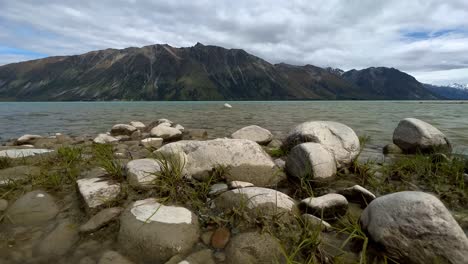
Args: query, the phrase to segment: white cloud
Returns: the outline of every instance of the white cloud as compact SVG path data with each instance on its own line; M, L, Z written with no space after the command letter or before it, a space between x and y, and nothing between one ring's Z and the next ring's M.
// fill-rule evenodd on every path
M34 0L10 1L0 0L0 45L51 55L65 55L81 53L96 49L121 48L159 43L167 43L176 47L193 45L197 42L223 46L229 48L242 48L273 63L281 62L338 67L345 69L379 66L395 67L416 75L423 82L432 82L431 72L438 76L438 82L451 82L450 77L468 83L468 76L463 69L468 68L468 0L440 1L436 0L352 1L341 0L321 1L295 0L288 1L276 0L201 1L105 0L96 1L88 0L73 1L61 0L38 1ZM412 32L427 33L431 38L410 38ZM0 54L0 64L10 62L12 55ZM443 31L447 34L436 34Z

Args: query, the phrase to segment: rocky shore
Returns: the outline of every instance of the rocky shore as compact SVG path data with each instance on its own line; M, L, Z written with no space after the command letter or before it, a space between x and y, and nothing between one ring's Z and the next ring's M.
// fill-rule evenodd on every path
M422 120L407 118L395 125L393 140L383 148L384 160L364 160L360 155L368 138L360 137L347 125L330 121L309 121L292 128L285 138L275 138L270 131L255 125L242 128L225 138L209 139L206 131L186 128L167 119L159 119L147 125L137 121L115 125L108 131L92 138L67 136L58 133L54 136L24 135L0 147L0 263L75 263L79 264L178 263L404 263L468 263L468 160L453 153L450 141L440 130Z

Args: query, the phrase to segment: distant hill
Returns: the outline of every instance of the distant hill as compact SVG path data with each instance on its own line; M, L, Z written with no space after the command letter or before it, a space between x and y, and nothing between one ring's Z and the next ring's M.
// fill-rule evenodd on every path
M373 68L344 72L339 69L317 67L312 65L298 66L283 64L272 64L241 49L227 49L215 46L207 46L199 43L193 47L175 48L168 45L151 45L140 48L110 49L89 52L81 55L52 57L0 66L0 100L24 101L47 100L63 101L72 100L272 100L385 99L434 99L439 98L411 76L395 69L383 68Z
M468 89L458 86L439 86L428 84L424 84L427 89L436 94L440 97L445 99L454 100L468 100Z

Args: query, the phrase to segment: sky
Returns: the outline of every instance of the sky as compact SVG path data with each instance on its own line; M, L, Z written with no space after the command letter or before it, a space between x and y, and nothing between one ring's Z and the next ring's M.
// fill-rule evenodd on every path
M190 47L198 42L208 45L216 45L228 48L241 48L272 63L282 62L299 65L310 64L322 67L336 67L344 70L359 69L375 66L394 67L413 75L421 82L436 84L468 83L468 0L361 0L357 1L339 0L318 1L310 0L235 0L199 0L186 1L178 0L19 0L0 0L0 65L50 56L79 54L98 49L136 47L154 44L168 44L175 47Z

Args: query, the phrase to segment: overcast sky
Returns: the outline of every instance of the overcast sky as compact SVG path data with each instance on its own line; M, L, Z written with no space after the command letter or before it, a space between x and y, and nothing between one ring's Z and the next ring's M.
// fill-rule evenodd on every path
M214 0L208 1L146 0L0 0L0 65L20 61L55 55L65 55L78 54L97 49L118 48L164 43L177 47L192 46L198 42L230 48L241 48L272 63L284 62L294 64L338 67L345 70L379 66L394 67L412 74L422 82L441 84L455 82L468 83L468 0L393 0L366 0L352 1L344 0L310 1L280 0L274 1L238 0L232 1Z

